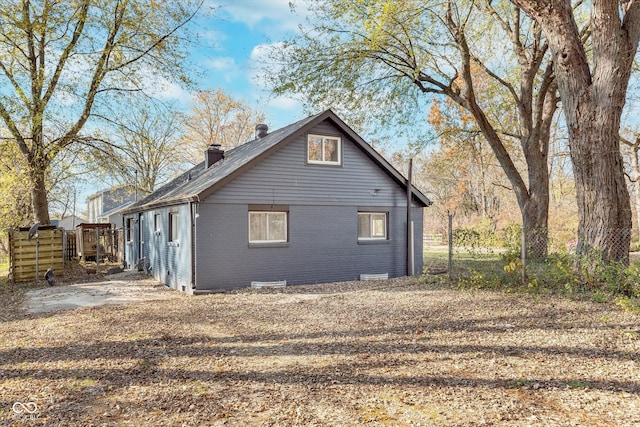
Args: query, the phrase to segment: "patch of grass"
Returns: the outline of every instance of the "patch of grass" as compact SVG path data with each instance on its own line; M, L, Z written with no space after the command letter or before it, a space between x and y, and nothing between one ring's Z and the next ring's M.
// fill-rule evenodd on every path
M8 260L4 261L0 261L0 294L2 294L3 290L7 288L8 284L8 280L9 268L10 266Z
M2 280L7 280L8 272L9 274L9 269L10 265L8 259L3 259L5 260L0 260L0 284Z
M632 297L620 297L616 302L617 305L621 307L626 311L632 313L640 315L640 298Z
M603 262L596 254L580 259L566 253L551 253L542 261L529 260L524 267L518 253L514 251L501 251L489 248L456 248L453 258L452 272L448 272L448 248L425 248L424 260L427 282L434 266L442 266L443 271L437 276L441 282L449 283L463 289L493 289L510 293L543 294L564 295L603 303L616 302L621 306L634 313L640 311L640 262L633 262L629 265ZM526 268L525 275L522 268Z

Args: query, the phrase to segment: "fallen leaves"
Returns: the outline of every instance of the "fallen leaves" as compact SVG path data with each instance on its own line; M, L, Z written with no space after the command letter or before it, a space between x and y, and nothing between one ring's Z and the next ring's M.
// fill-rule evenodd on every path
M10 407L16 401L38 401L39 417L29 425L133 426L216 425L322 426L363 425L576 425L608 425L631 426L640 424L640 383L638 318L612 305L575 301L554 297L530 298L486 292L465 292L417 283L404 278L380 282L353 282L189 297L169 291L170 300L85 308L64 312L34 315L19 313L0 323L0 423L19 424Z

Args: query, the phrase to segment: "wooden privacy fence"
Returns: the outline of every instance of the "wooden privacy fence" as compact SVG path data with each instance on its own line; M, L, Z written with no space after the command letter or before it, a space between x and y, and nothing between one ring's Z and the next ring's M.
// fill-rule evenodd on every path
M64 253L64 257L65 261L69 261L75 259L77 255L77 248L76 235L75 231L68 231L68 229L65 233L66 238L65 242Z
M63 251L64 245L64 230L51 226L38 228L37 233L30 237L29 228L9 229L10 277L11 281L20 282L33 280L37 277L42 278L47 269L52 268L55 275L62 276L64 268L64 255Z

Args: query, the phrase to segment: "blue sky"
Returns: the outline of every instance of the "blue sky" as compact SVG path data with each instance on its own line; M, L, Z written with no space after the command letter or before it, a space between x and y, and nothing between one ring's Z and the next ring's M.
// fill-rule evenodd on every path
M222 89L236 99L241 99L267 115L267 121L272 129L276 129L303 118L304 114L300 103L291 98L271 96L267 88L261 86L259 76L261 59L267 45L280 42L297 30L299 24L303 23L305 9L300 5L296 5L296 13L292 13L288 0L234 0L228 1L210 0L204 8L215 8L214 16L198 18L193 29L198 34L203 47L194 51L189 60L194 63L203 71L203 77L195 80L200 89ZM189 93L178 87L164 96L173 96L181 102L188 105L189 101Z
M304 22L304 6L296 4L296 13L292 13L288 0L207 0L202 12L215 11L209 16L198 16L190 30L198 36L200 48L194 49L188 61L195 65L194 74L203 76L194 78L198 90L222 89L235 99L243 100L256 109L265 113L270 129L278 129L305 117L301 104L292 98L271 96L268 89L260 85L259 67L267 45L280 42L297 30L299 24ZM188 90L175 84L166 82L150 82L153 95L167 101L176 102L187 110L190 106L192 93ZM98 186L80 182L78 189L80 193L78 211L86 210L85 198L106 188L105 183Z

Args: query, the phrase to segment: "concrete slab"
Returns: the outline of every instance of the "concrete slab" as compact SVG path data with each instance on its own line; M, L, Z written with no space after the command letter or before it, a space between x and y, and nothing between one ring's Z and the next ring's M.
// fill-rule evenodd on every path
M108 281L50 287L27 292L24 307L29 313L40 313L74 309L82 307L110 304L120 304L138 301L167 299L177 295L173 291L152 281L140 281L110 280Z

